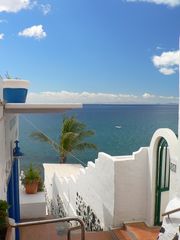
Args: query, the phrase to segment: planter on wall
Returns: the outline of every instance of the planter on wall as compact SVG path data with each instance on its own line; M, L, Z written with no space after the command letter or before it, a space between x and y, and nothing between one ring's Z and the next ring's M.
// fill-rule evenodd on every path
M29 84L30 83L26 80L12 79L4 79L3 82L3 100L7 103L25 103L28 90Z
M37 193L38 189L38 182L31 182L33 183L29 183L25 184L25 190L27 194L33 194Z

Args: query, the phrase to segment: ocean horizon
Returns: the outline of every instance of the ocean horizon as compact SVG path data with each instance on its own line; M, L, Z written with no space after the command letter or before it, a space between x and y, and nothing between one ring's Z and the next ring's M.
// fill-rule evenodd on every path
M85 166L89 160L94 162L98 155L98 152L104 152L113 156L130 155L141 147L146 147L150 145L151 138L156 130L160 128L169 128L177 134L178 124L178 104L84 104L82 109L70 110L64 114L68 116L76 116L78 120L86 124L87 128L95 131L95 136L88 138L88 141L96 144L98 149L97 151L91 150L80 152L75 152L67 158L67 163L78 163ZM20 115L20 135L19 137L21 150L24 154L21 164L22 169L32 163L41 167L43 163L59 163L59 158L58 154L53 150L50 145L31 138L30 135L33 131L41 131L57 142L59 141L60 131L62 123L63 114L57 113L48 113L44 114L28 114Z

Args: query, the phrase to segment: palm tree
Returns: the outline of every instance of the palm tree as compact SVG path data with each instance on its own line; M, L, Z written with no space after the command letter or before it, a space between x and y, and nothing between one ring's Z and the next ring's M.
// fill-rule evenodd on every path
M41 141L41 142L45 142L50 144L59 154L61 163L65 163L68 155L74 151L76 150L80 151L84 151L86 149L97 149L95 144L84 141L86 138L94 135L94 132L91 130L86 130L86 125L83 123L78 121L74 116L70 117L64 117L63 119L63 123L60 136L60 140L59 144L58 144L48 137L48 136L41 132L34 132L31 134L31 138L32 137Z

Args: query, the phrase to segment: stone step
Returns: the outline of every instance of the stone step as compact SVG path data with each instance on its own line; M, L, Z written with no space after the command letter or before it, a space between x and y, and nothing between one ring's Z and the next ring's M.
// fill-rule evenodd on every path
M112 230L112 231L114 234L117 240L132 240L132 239L129 235L127 231L124 229L121 228L119 229Z
M141 222L137 223L131 223L125 224L125 228L127 232L132 234L135 238L135 239L140 240L156 240L159 232L159 227L148 227L145 223Z

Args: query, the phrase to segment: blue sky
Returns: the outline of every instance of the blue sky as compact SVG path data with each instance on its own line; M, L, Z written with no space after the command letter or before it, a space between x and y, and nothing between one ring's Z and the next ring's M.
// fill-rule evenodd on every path
M49 0L44 1L16 0L0 0L0 71L2 75L7 71L12 75L17 76L30 81L30 101L52 101L83 102L138 103L177 102L178 92L178 64L180 60L178 49L180 29L180 0L152 0L148 1L104 0Z

